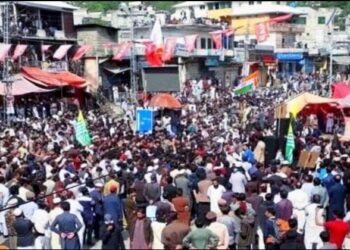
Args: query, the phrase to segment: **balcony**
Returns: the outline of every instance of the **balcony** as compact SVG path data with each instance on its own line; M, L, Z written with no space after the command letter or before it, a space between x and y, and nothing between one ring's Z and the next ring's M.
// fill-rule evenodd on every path
M278 23L276 24L271 24L270 27L270 32L273 33L302 33L306 30L305 29L304 25L296 24L282 23Z

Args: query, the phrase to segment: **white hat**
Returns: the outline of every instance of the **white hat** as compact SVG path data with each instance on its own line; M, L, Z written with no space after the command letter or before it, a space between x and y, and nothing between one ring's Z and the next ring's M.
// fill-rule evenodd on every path
M61 198L57 197L53 199L53 203L55 204L59 204L61 202Z
M82 165L81 163L81 169L89 167L88 166L88 164L87 163L83 163Z
M101 188L105 186L101 183L99 182L95 184L95 187Z
M18 200L16 199L10 199L7 204L9 206L16 206L18 204Z
M18 208L16 208L13 212L13 214L17 217L21 215L22 213L22 209Z

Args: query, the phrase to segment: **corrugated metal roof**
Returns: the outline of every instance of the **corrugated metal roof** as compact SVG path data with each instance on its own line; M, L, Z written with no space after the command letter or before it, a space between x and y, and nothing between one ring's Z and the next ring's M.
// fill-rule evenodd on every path
M75 10L80 9L77 7L62 1L16 1L16 4L30 6L30 7L34 7L46 9L56 9L60 10L64 9Z

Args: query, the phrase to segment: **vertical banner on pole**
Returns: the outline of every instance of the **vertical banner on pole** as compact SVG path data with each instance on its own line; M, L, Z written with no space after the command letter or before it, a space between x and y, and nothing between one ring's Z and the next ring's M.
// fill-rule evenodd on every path
M136 131L142 134L152 133L153 129L153 121L154 123L153 114L153 110L147 109L140 109L140 108L136 110Z

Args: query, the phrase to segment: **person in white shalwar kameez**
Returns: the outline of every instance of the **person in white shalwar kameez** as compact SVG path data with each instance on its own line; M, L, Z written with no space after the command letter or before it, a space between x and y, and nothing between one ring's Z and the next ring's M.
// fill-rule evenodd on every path
M76 200L72 197L74 196L70 194L70 198L66 200L70 205L70 213L71 213L77 216L82 225L81 229L78 231L78 235L80 243L80 246L83 246L84 233L85 229L85 224L82 215L82 213L84 209L82 205Z
M217 179L213 179L211 187L210 185L207 192L207 196L209 197L210 201L210 211L216 213L217 215L221 215L221 211L219 207L219 200L221 199L222 195L226 190L221 184L220 186Z
M301 189L302 184L299 181L296 185L296 189L288 193L288 199L292 202L293 208L293 216L297 217L298 223L298 233L302 233L305 223L305 209L306 207L309 203L309 197L307 193Z
M319 209L317 212L317 207L320 206L320 196L318 195L314 195L312 199L312 203L305 208L306 216L305 231L304 229L305 233L304 241L306 249L319 249L323 244L321 238L319 237L320 233L324 230L323 226L318 226L316 223L317 219L315 218L319 218L319 221L324 221L324 209ZM314 244L316 248L312 248Z

